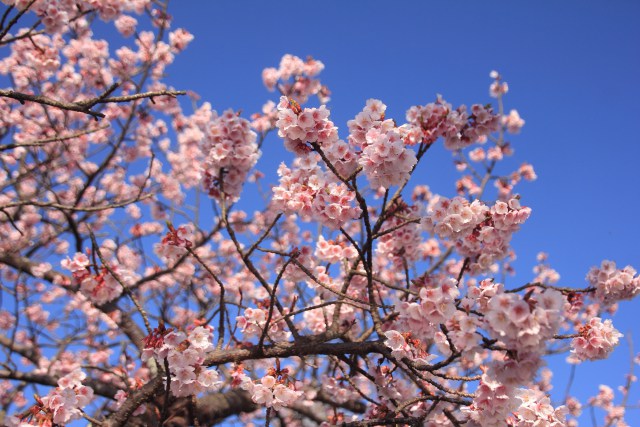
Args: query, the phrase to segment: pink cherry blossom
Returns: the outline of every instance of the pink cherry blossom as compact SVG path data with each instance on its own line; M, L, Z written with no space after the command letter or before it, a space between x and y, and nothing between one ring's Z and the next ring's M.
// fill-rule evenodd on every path
M519 133L522 127L524 126L525 122L520 116L516 110L512 109L508 115L502 117L502 122L505 127L509 133L515 134Z
M603 321L600 317L595 317L579 329L579 337L573 339L571 343L572 351L572 356L575 356L579 361L603 359L607 357L614 349L623 335L613 327L611 319L607 319Z
M611 304L621 300L627 300L631 299L640 293L640 277L634 267L628 266L623 269L617 269L615 262L604 260L599 268L595 266L590 270L586 278L591 285L596 288L596 298L605 304Z
M545 364L551 354L571 351L568 363L608 358L622 337L609 319L621 303L640 294L639 276L631 266L620 269L610 260L588 272L586 287L574 288L544 253L534 259L518 259L514 243L521 227L529 227L528 182L538 178L533 165L512 159L525 121L507 102L508 86L501 74L492 71L489 98L453 105L440 95L407 107L369 98L342 123L343 104L327 105L331 91L318 79L326 64L317 59L286 54L261 72L266 91L247 114L223 106L192 91L191 82L172 81L179 69L171 66L195 39L166 2L145 0L2 0L0 75L7 86L0 94L0 279L3 305L0 311L0 348L8 358L0 370L0 397L5 425L49 427L99 421L105 425L139 425L225 423L296 426L391 423L432 427L576 426L582 408L601 412L596 419L609 426L625 427L635 379L631 370L618 389L603 384L590 400L567 396L565 405L552 404L558 384ZM303 21L276 24L274 34L295 41L301 31L321 34L322 28L306 28ZM456 178L430 187L426 183L443 154ZM261 159L263 150L276 157L286 149L277 172ZM364 63L355 78L371 82L371 61ZM515 269L533 260L533 274L527 281ZM219 46L211 46L216 62L226 65ZM381 45L372 29L368 48ZM404 117L389 117L400 108L407 109Z

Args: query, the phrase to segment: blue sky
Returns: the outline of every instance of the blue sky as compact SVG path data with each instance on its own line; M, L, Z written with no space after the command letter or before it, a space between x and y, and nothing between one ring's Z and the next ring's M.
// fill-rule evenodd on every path
M637 164L640 154L640 138L637 130L640 114L640 1L598 2L594 1L526 2L331 1L227 2L197 1L172 3L174 27L184 26L197 38L169 69L168 81L178 88L194 90L220 111L227 108L242 109L248 115L259 110L265 101L277 97L264 89L259 75L264 67L277 66L282 54L311 55L327 65L320 78L333 92L329 106L343 138L348 120L361 110L367 98L379 98L388 105L387 116L402 121L409 105L430 103L438 92L454 105L492 102L488 95L489 71L497 69L511 86L505 101L507 109L516 108L527 122L521 134L511 138L516 151L511 167L525 161L533 163L539 178L520 187L523 203L533 208L533 216L513 241L518 252L516 285L530 278L537 251L549 252L551 265L561 273L563 286L584 286L587 270L604 259L614 259L620 267L630 264L640 269L640 220L640 175ZM583 398L596 392L598 384L621 385L630 362L625 341L608 361L580 365L572 391ZM456 175L448 153L437 149L430 152L414 181L427 184L441 194L452 196ZM620 331L636 338L636 354L640 349L640 301L623 303L615 324ZM266 141L258 168L272 177L277 164L288 157L275 137ZM563 395L568 373L567 366L554 361L556 393ZM640 410L628 411L627 423L640 425ZM640 385L636 384L630 402L638 401Z

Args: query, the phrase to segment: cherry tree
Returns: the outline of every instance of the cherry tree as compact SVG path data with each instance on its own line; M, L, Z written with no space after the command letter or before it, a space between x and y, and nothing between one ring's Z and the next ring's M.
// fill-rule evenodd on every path
M569 395L558 401L549 395L551 372L544 366L547 354L565 353L569 365L607 358L622 338L612 319L619 303L640 294L640 278L635 270L607 260L587 271L583 288L564 286L542 252L532 278L515 286L504 286L515 254L510 244L532 213L518 184L537 179L532 164L509 171L501 161L515 152L510 139L525 123L516 110L504 108L508 86L499 73L492 71L488 98L469 105L452 106L441 96L407 108L406 117L390 118L383 100L369 99L340 132L327 105L331 91L319 81L323 62L285 54L278 66L263 69L266 102L261 112L247 116L236 110L217 111L185 87L173 88L164 83L165 71L194 37L171 20L167 3L159 0L4 0L0 23L0 71L5 89L0 90L0 268L1 424L11 426L52 426L86 422L99 426L206 426L237 419L246 425L437 426L575 426L583 408L602 410L605 426L626 426L624 416L633 376L631 371L618 399L609 385L588 401ZM439 143L449 150L460 175L449 195L438 195L412 178L420 163L429 162L429 149ZM266 138L284 144L293 157L277 166L278 182L265 183L261 169L277 167L259 162ZM107 42L96 34L107 24L121 37ZM262 203L242 203L246 185Z

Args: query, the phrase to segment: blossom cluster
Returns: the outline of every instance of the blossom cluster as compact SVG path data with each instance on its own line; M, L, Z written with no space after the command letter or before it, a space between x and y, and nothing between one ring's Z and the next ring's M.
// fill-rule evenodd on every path
M517 110L512 109L509 114L502 117L502 123L506 128L507 131L512 134L516 134L520 132L521 128L524 126L525 122L520 116Z
M400 303L399 312L399 319L404 328L424 340L428 340L432 339L437 330L437 325L443 324L455 314L456 310L456 299L460 294L456 279L449 277L425 277L413 282L419 286L419 298L413 302L404 301Z
M420 217L420 209L419 205L410 206L402 202L397 205L399 206L394 212L394 216L385 222L381 230L384 234L378 241L376 252L385 257L389 258L396 268L404 269L406 264L410 265L422 258L424 253L422 233L422 229L418 221L414 221Z
M537 350L530 352L526 351L509 352L511 354L494 354L493 359L488 365L487 376L501 383L512 387L528 384L535 376L538 370L545 364L540 354L541 350Z
M566 427L566 416L569 410L565 405L555 408L551 405L550 398L537 390L523 389L518 389L515 394L517 398L521 402L515 413L515 421L511 424L515 427Z
M368 179L372 188L376 189L381 187L387 189L393 186L398 186L403 184L409 179L410 173L417 162L415 154L412 150L406 148L404 142L399 133L392 129L386 130L383 128L372 128L366 134L366 142L363 146L362 153L358 160L358 164L362 167L364 172Z
M627 266L623 269L617 269L615 262L606 260L601 263L600 268L593 266L587 275L586 279L595 289L595 297L606 306L622 300L629 300L640 294L640 276L637 275L637 271L631 266Z
M259 308L246 308L243 315L236 318L238 326L243 334L245 339L258 338L262 336L264 329L267 325L268 307ZM271 340L278 341L284 341L288 340L291 334L286 328L286 324L278 312L274 309L274 314L268 326L268 336Z
M484 317L484 324L492 337L501 341L508 348L521 353L532 353L539 354L545 350L545 342L553 337L560 327L565 300L561 293L550 288L542 292L529 294L525 297L515 293L499 293L489 299L487 306L487 311Z
M186 30L182 28L179 28L169 33L169 44L172 51L177 53L183 51L187 46L194 38L194 36Z
M162 239L160 243L155 245L154 249L157 255L168 261L174 262L185 254L193 245L193 239L191 225L185 225L175 228L169 223L169 231Z
M308 143L317 143L321 146L330 146L338 140L337 128L329 118L330 113L328 109L323 105L318 108L306 108L302 109L298 103L291 98L282 96L277 106L278 111L276 125L278 129L278 135L284 139L285 148L299 155L303 155L312 150Z
M155 329L144 341L145 346L142 353L142 360L144 361L154 358L162 365L167 361L171 377L171 393L177 397L196 395L207 390L216 391L221 384L218 372L212 369L207 369L203 364L207 354L214 350L211 340L212 336L212 327L198 326L192 329L188 333L166 329L162 326Z
M49 394L41 399L36 398L37 403L22 414L8 418L8 427L20 427L41 426L64 425L75 420L82 418L82 413L81 409L88 405L93 399L94 393L92 388L81 384L86 378L86 374L79 369L76 369L58 380L58 386L50 391Z
M314 254L319 260L331 263L338 263L344 260L349 260L354 259L357 255L357 251L351 244L347 244L343 241L326 240L324 236L320 235L316 244L316 248Z
M480 338L478 329L482 326L480 319L465 312L457 309L447 321L443 324L447 331L446 335L442 330L437 331L434 336L434 343L441 354L447 356L452 356L452 344L456 349L464 354L473 354L479 350L479 346Z
M53 410L53 422L59 424L65 424L72 420L81 418L82 415L80 409L89 404L93 398L93 389L87 386L82 385L82 381L86 379L86 374L78 369L62 377L58 382L58 388L54 389L48 396L48 399L43 399L46 405Z
M413 106L407 110L406 115L407 124L401 126L401 132L407 145L414 145L419 143L430 144L434 142L440 137L444 135L447 127L447 119L451 110L451 105L447 103L439 96L437 101L423 106Z
M537 282L545 284L554 285L560 280L560 276L558 272L545 263L546 260L547 262L548 254L541 252L536 256L539 264L534 267L533 271L536 275L532 282Z
M300 386L289 377L289 368L277 369L270 368L265 376L257 382L252 381L248 376L242 374L241 383L241 387L251 394L252 400L259 405L263 405L268 408L273 408L278 411L284 407L291 406L299 400L303 394L303 390L299 390Z
M134 11L141 14L150 0L85 0L79 1L57 0L40 0L31 6L31 10L40 18L48 33L56 33L65 31L72 20L79 13L91 8L97 10L101 19L107 21L114 19L125 11ZM20 10L24 10L30 2L26 0L2 0L3 3L14 6Z
M462 409L468 416L470 420L464 426L471 427L503 427L511 412L516 408L518 403L513 393L513 388L491 379L486 374L483 375L474 397L472 405Z
M386 105L379 100L369 98L364 108L356 117L348 122L349 134L349 144L361 150L357 162L362 168L372 188L377 189L381 187L387 189L391 187L404 184L408 179L412 170L417 162L415 152L405 146L405 142L399 130L392 119L385 119Z
M65 44L64 39L59 36L49 36L42 34L37 34L32 37L33 43L29 42L28 40L20 40L10 45L11 55L5 57L0 60L0 74L7 76L13 79L13 84L16 90L27 90L31 81L38 80L46 80L52 78L60 68L62 60L60 52ZM24 119L12 119L12 126L16 125L19 130ZM32 44L35 43L41 48L39 49ZM73 67L67 65L66 69L73 68ZM9 110L10 106L6 105L6 110Z
M408 124L403 126L403 134L408 143L413 144L420 142L428 144L432 143L440 137L444 138L444 146L451 151L465 148L476 142L484 142L489 134L498 130L500 126L500 116L495 114L490 106L485 106L477 104L472 105L470 111L463 105L454 110L450 104L439 97L436 102L427 104L423 106L413 106L407 112L406 117Z
M572 352L572 356L570 360L575 360L579 361L604 359L608 357L615 347L619 342L619 338L623 336L619 331L614 328L611 320L607 319L603 321L598 317L593 317L584 325L579 330L579 336L573 339L571 343Z
M257 134L250 129L250 122L240 117L231 110L227 110L219 117L214 116L213 120L205 126L204 152L207 153L204 165L204 184L210 195L218 199L224 194L225 198L235 202L239 199L242 187L247 178L249 172L257 162L261 154L256 143Z
M502 75L500 75L498 71L492 70L490 73L490 77L494 80L490 86L489 93L491 97L498 98L508 93L509 87L507 83L502 80Z
M273 101L268 101L263 105L261 113L255 113L251 115L251 127L258 132L263 134L272 129L275 128L275 125L278 119L278 113L276 105Z
M624 405L616 405L614 401L614 391L608 385L600 385L598 394L595 396L589 399L588 404L594 407L598 407L606 411L606 414L603 421L605 425L613 425L617 427L629 427L629 424L625 423L624 417L626 410ZM621 390L625 393L628 393L628 390Z
M350 400L357 400L360 396L352 384L359 385L356 383L365 383L361 381L361 377L352 378L351 384L343 378L332 376L324 375L321 380L322 388L322 392L331 397L332 400L337 403L344 403Z
M318 108L302 108L295 100L282 96L278 105L275 125L278 129L278 135L284 139L284 144L286 148L299 156L305 156L315 149L324 155L336 174L342 181L352 175L357 167L357 158L353 147L338 138L337 128L329 118L330 112L324 105ZM268 120L269 114L259 116L257 126L266 127L264 120Z
M409 332L403 334L395 330L389 330L384 333L386 338L385 345L391 349L392 356L399 360L406 358L413 361L427 363L437 356L428 353L419 339L412 338L412 334Z
M294 98L301 103L305 103L309 96L316 95L323 104L329 101L329 90L318 81L315 77L325 68L322 62L309 57L305 60L293 55L287 54L282 57L279 68L268 67L264 69L262 73L263 84L272 92L277 86L281 93L285 94Z
M528 219L531 209L520 205L519 200L514 198L506 202L498 201L490 208L479 200L475 200L471 203L462 197L456 197L452 199L440 198L430 208L427 216L423 218L422 223L426 230L434 233L444 239L448 238L454 242L456 248L461 255L472 258L472 271L485 271L497 260L501 259L507 254L512 234Z
M126 267L124 263L115 262L110 265L111 272L105 267L95 268L95 274L92 270L93 265L87 255L79 252L75 254L73 259L68 258L60 262L61 266L66 269L71 271L75 281L80 287L80 291L90 299L95 305L102 305L119 297L123 291L122 285L119 281L128 286L134 284L139 277L138 275Z
M338 182L331 172L323 172L318 165L318 156L313 153L303 157L299 157L294 160L293 168L289 169L283 162L278 169L280 180L279 185L273 188L272 207L286 214L296 214L306 221L315 220L328 227L334 229L339 228L348 221L358 218L361 213L360 207L354 203L355 193L347 188L343 183Z
M537 389L517 389L492 380L485 374L482 378L472 405L462 410L468 415L469 420L465 425L469 427L502 427L506 426L519 427L565 427L568 410L566 406L553 407L548 396Z
M335 312L335 305L322 306L325 301L332 296L331 292L319 286L316 286L316 291L319 295L311 301L311 305L321 306L318 308L306 310L303 315L305 327L315 333L321 333L326 331L332 323L333 316ZM347 328L351 331L358 331L358 325L356 324L357 312L350 304L340 310L337 324L342 328ZM328 274L324 273L319 274L318 271L325 267L317 267L316 272L318 279L323 281L330 289L340 289ZM308 283L313 287L315 282Z

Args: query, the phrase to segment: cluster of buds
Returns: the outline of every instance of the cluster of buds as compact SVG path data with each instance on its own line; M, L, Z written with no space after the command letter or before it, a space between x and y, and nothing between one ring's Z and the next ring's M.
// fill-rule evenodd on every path
M164 346L164 342L165 336L175 330L172 328L166 328L164 322L160 322L158 327L154 328L149 335L143 338L144 349L158 349Z
M169 230L166 235L162 238L161 243L155 245L154 249L157 254L168 261L174 262L185 254L193 247L191 226L187 225L182 225L176 229L171 223L167 223Z

